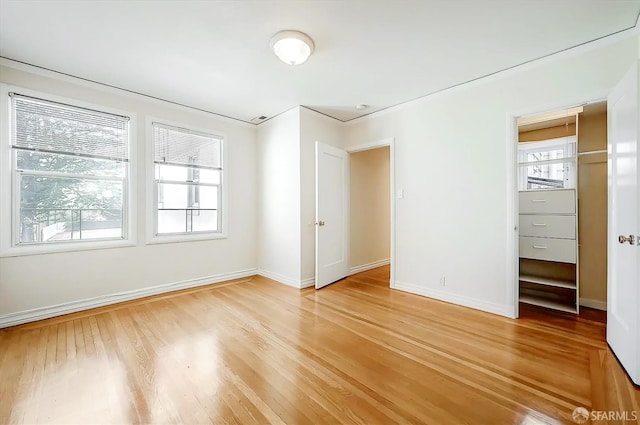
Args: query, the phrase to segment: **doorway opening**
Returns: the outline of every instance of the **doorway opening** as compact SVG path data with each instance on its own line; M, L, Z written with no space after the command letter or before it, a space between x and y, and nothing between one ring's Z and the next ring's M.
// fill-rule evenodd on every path
M393 289L395 280L395 213L394 138L388 138L369 143L350 147L345 151L316 141L316 268L315 287L318 289L351 275L381 268L384 274L377 277Z
M598 101L578 106L519 118L516 145L516 173L517 177L516 224L518 242L516 246L517 278L515 289L518 301L516 317L521 308L534 309L541 313L561 312L579 315L583 306L583 314L606 321L607 299L607 101Z
M383 273L388 273L388 269L382 268L391 264L391 159L390 146L383 146L350 153L350 275L380 268Z
M352 275L379 268L384 274L377 277L387 279L389 287L393 288L395 280L395 207L396 203L395 180L395 138L388 138L364 144L350 147L347 151L350 157L350 266L349 273Z

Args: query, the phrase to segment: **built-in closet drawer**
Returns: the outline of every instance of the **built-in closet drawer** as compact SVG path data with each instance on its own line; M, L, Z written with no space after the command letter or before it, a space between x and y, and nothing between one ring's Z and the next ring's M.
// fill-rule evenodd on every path
M519 192L519 210L520 214L576 214L575 195L574 189L565 189L563 190L545 190L525 191Z
M576 219L575 215L519 215L519 232L520 236L571 239L576 239Z
M522 258L569 263L576 263L576 241L568 239L541 238L535 237L527 237L521 236L519 239L519 256Z

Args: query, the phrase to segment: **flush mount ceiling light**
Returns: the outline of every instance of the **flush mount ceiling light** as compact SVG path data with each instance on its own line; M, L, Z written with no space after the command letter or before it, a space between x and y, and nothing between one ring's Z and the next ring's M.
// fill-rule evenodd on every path
M270 46L278 58L284 62L291 65L297 65L305 62L314 50L314 44L311 38L302 32L291 30L277 32L271 39Z

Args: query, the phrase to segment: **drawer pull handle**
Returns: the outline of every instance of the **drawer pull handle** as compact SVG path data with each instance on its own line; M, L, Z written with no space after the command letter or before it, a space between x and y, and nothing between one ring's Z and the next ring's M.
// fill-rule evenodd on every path
M535 249L548 249L546 248L548 247L544 246L533 245L532 247Z
M534 203L544 203L548 201L545 199L532 199L531 202Z
M545 227L548 225L545 223L532 223L532 226L537 227Z

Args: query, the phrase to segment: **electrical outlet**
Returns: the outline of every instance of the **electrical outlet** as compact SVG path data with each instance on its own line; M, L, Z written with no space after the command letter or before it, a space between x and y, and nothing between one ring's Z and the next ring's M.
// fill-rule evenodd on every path
M446 286L446 277L444 276L442 276L439 281L441 286Z

